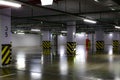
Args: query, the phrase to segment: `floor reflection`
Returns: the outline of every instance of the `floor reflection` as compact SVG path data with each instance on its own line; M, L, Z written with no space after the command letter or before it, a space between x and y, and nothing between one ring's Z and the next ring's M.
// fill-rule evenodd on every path
M64 45L60 45L58 48L58 54L61 56L65 56L66 51L66 47Z
M113 49L112 45L109 45L108 48L108 53L109 55L113 55Z
M115 80L120 80L120 67L119 69L120 64L119 61L117 61L118 58L116 56L112 55L113 56L109 56L109 71L114 74L115 78Z
M55 80L53 79L58 80L120 80L120 67L119 69L120 63L120 55L116 55L112 54L112 50L111 52L112 47L109 47L109 54L103 55L90 55L86 50L84 45L77 45L76 50L76 56L69 56L71 57L66 56L66 49L65 45L62 45L58 47L58 52L59 56L51 55L49 56L40 54L39 49L37 53L36 50L32 49L32 52L28 52L31 51L31 48L25 50L23 49L18 50L13 54L16 58L16 64L15 62L16 67L11 67L11 69L8 69L6 70L10 72L6 72L5 67L4 71L2 68L0 71L0 75L10 74L14 73L17 75L11 76L10 76L7 78L0 79L1 80Z
M25 56L25 52L18 52L17 56L16 54L17 57L16 58L17 62L16 63L17 69L21 69L19 70L23 69L23 71L26 67L25 58L26 60Z
M82 45L78 45L76 48L76 55L75 60L77 60L77 61L85 63L86 62L87 52L85 48L86 47Z
M30 73L31 77L31 80L40 80L42 78L42 74L40 73L32 72Z
M60 74L63 75L67 75L68 73L68 64L67 57L66 56L62 56L62 58L60 55L60 60L59 64Z

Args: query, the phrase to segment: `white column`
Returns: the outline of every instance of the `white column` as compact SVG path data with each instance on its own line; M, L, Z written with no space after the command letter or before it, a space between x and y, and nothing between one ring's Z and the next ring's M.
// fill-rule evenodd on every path
M101 28L97 28L99 29L96 29L95 33L96 37L95 36L96 40L96 51L99 53L103 52L102 53L104 52L104 32Z
M11 9L9 8L3 8L5 9L0 9L0 66L4 66L10 64L10 57L11 53L10 49L11 35Z
M49 31L42 31L42 41L51 41L51 32Z
M117 54L116 53L118 54L119 52L119 46L120 48L119 43L119 32L114 32L113 35L113 44L112 42L113 48L113 53Z
M96 37L96 41L104 41L104 31L100 29L101 30L97 30L95 31Z
M68 22L67 25L67 42L75 42L75 38L76 30L76 22Z
M119 32L113 32L113 40L119 40Z
M45 55L50 55L51 51L51 40L52 36L50 31L42 31L42 41L43 53Z
M76 53L76 44L75 40L76 28L76 22L68 22L67 25L67 55L72 55L73 57Z

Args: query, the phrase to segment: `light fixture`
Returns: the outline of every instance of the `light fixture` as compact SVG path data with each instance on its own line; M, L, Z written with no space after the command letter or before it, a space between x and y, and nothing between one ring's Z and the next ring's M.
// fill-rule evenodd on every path
M67 33L67 31L61 31L61 33Z
M110 9L114 11L116 9L112 8Z
M120 26L115 26L116 29L120 29Z
M16 34L26 34L24 33L20 33L22 32L18 33Z
M25 32L21 30L20 32L22 33Z
M40 32L40 29L31 29L31 31Z
M82 33L76 33L76 36L83 37L84 37L86 33L84 32L80 32Z
M99 0L94 0L95 2L99 2Z
M0 5L10 6L13 7L20 8L21 6L21 4L10 1L0 0Z
M112 37L114 35L111 33L109 33L109 36Z
M91 24L96 24L98 22L93 20L88 19L84 19L83 18L84 22L93 23Z
M14 31L14 35L15 34L18 32Z
M41 0L41 3L43 6L48 5L52 5L53 4L53 0Z

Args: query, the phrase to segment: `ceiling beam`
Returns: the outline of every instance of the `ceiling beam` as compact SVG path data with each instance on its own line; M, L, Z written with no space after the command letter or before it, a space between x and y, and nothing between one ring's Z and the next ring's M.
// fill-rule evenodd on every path
M21 3L31 7L35 7L44 9L49 10L56 12L65 14L76 18L80 18L80 19L84 18L84 17L77 15L76 15L72 13L60 10L55 9L42 6L31 3L29 3L24 1L18 0L14 0L20 2Z
M109 11L101 11L89 12L76 13L73 14L76 15L83 15L96 14L102 14L115 13L120 12L120 10L113 10L115 11L111 10L107 10ZM36 18L49 17L64 16L66 16L66 14L62 13L63 14L50 15L46 15L36 16L24 17L18 17L12 16L13 19L25 19Z
M120 1L118 0L111 0L113 1L119 5L120 5Z

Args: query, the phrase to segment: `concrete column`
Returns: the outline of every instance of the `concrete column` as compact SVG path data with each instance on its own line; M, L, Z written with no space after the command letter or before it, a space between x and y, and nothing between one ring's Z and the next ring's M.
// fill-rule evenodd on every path
M50 31L42 31L42 41L43 53L45 55L50 55L51 51L51 35Z
M103 30L99 28L98 30L97 28L95 32L96 36L96 51L97 53L101 53L102 52L103 54L104 50L104 31Z
M76 23L74 22L68 22L67 25L67 55L75 55L76 53L76 49L75 51L76 45L75 39L76 29Z
M114 32L113 35L112 45L113 47L113 53L116 53L114 54L119 53L119 32Z
M3 67L8 65L11 64L11 9L9 8L3 8L5 9L0 9L0 66Z

